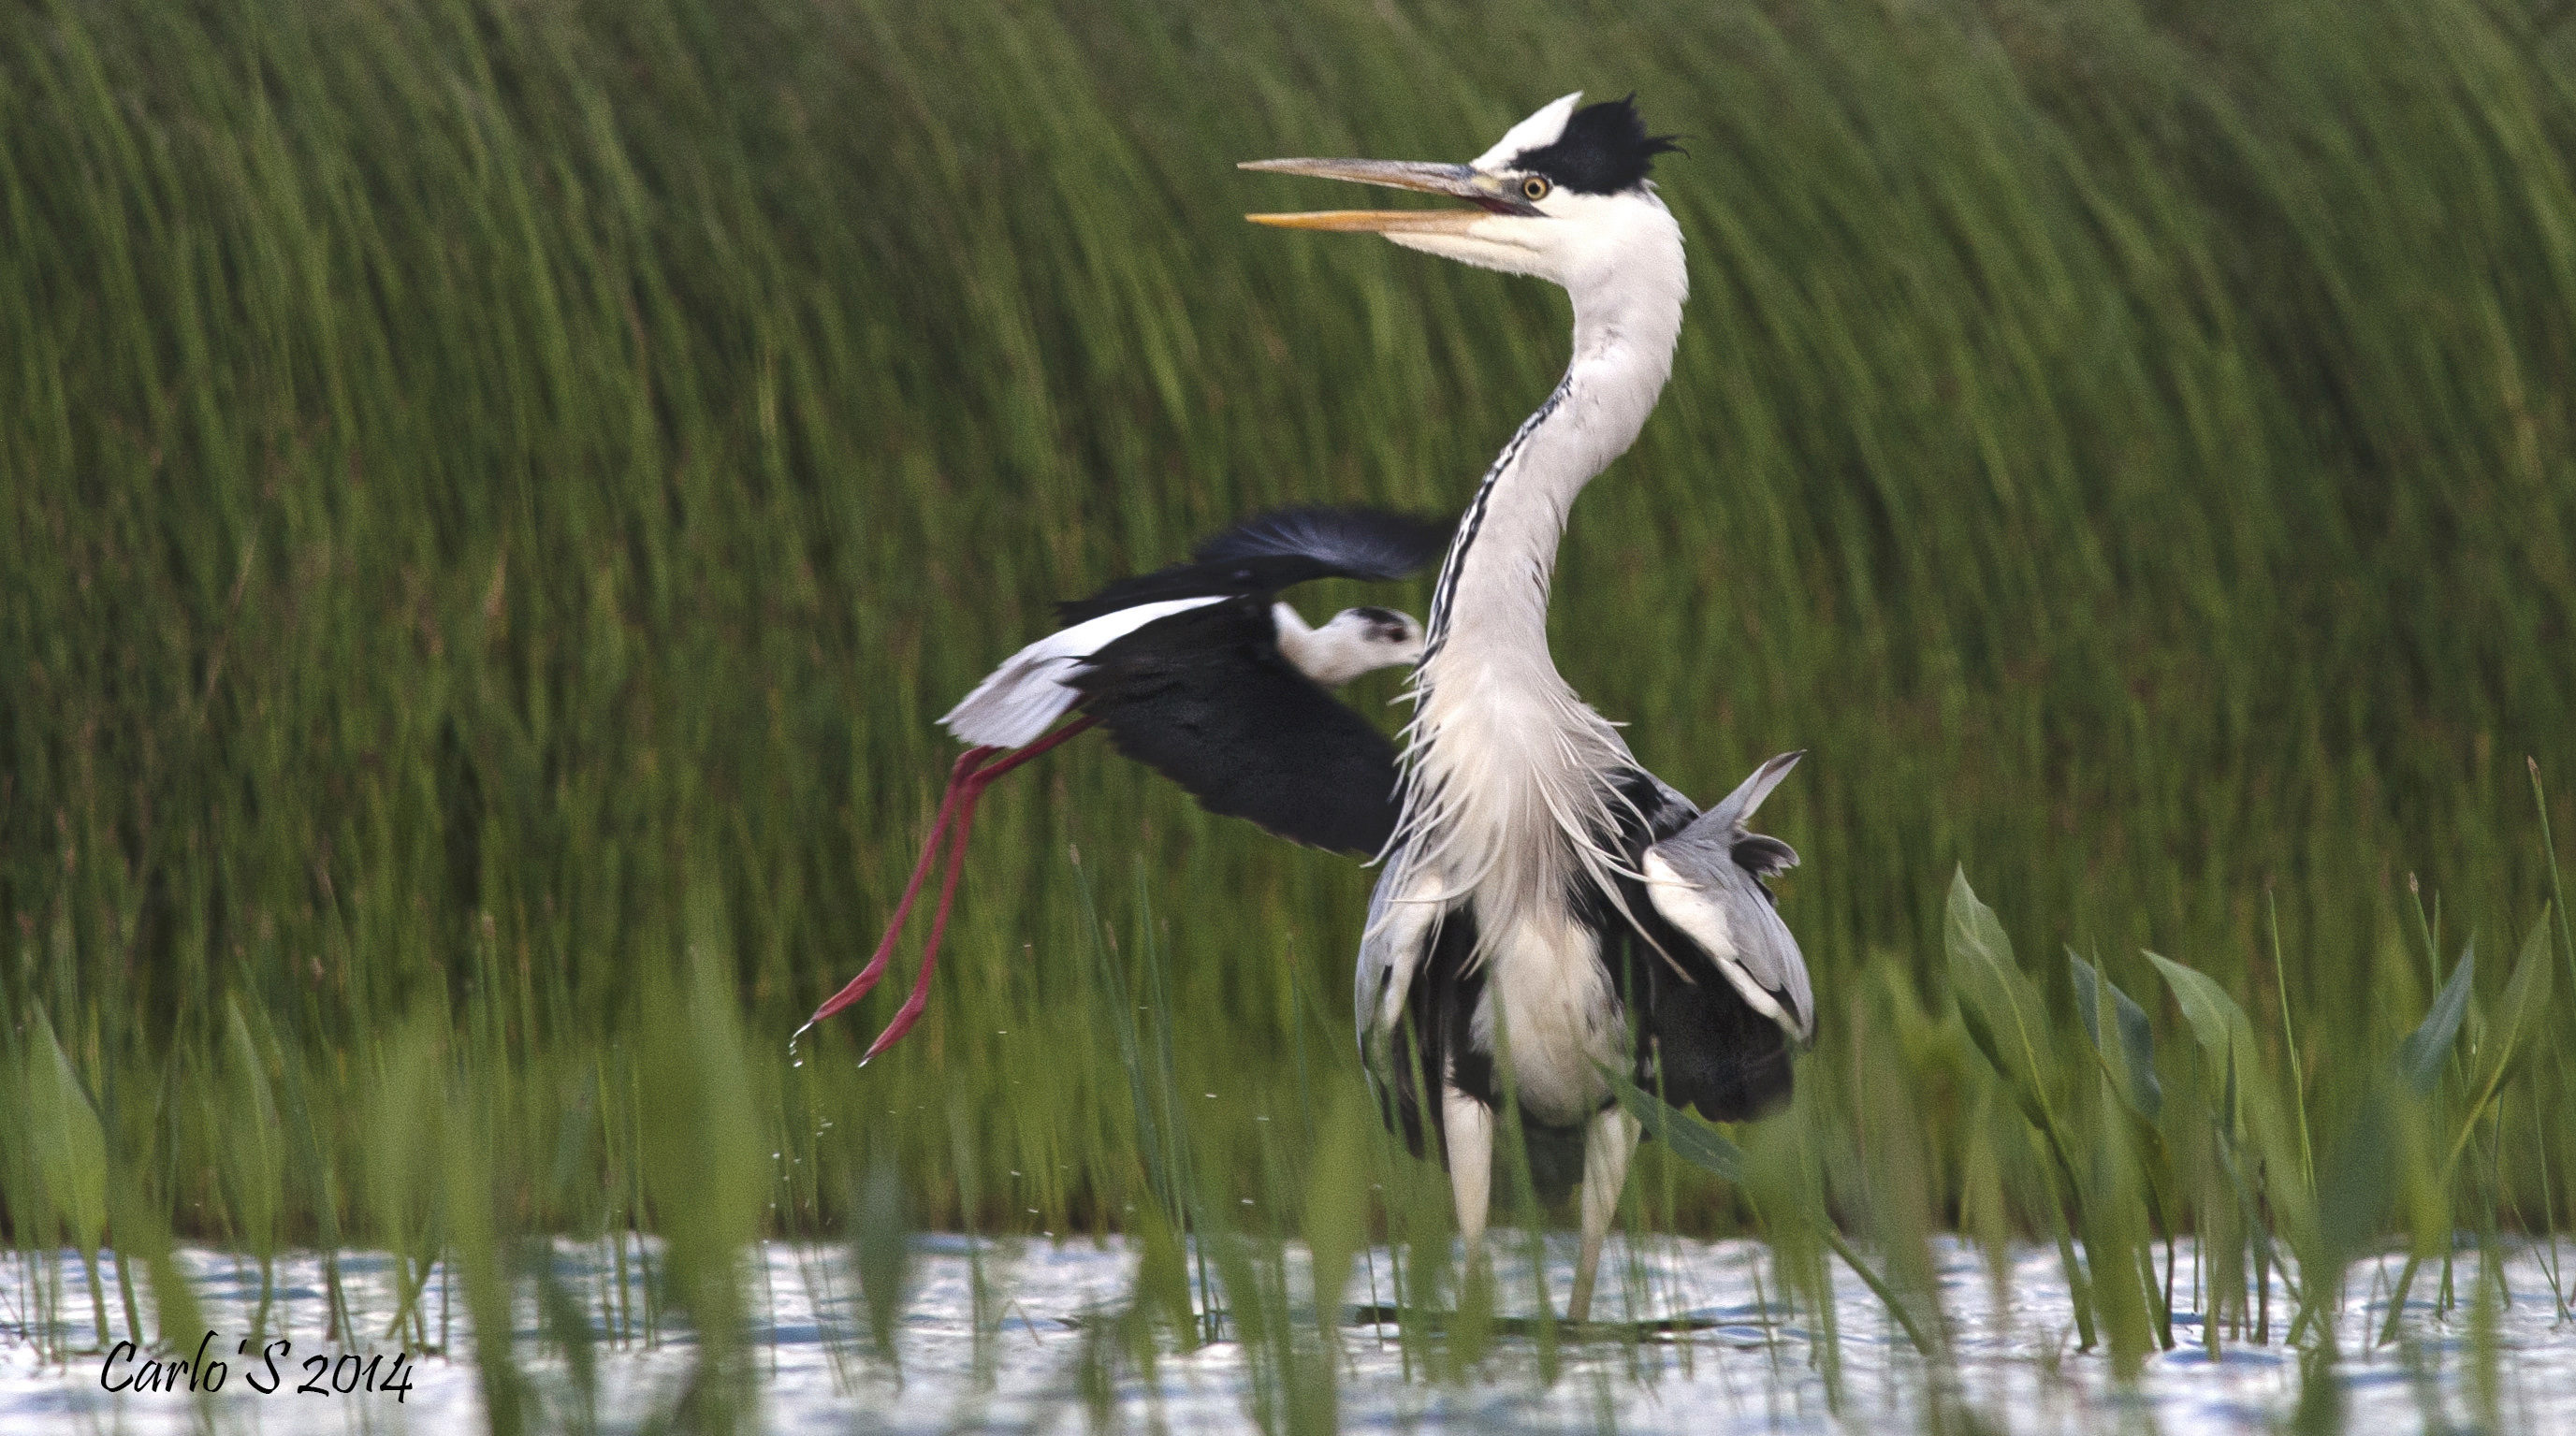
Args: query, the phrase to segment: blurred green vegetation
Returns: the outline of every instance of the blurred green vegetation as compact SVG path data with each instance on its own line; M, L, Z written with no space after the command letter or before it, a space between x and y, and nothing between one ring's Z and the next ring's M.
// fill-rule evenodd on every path
M1219 819L1090 742L995 790L924 1026L864 1073L850 1065L909 977L789 1057L787 1033L865 957L906 873L952 751L931 719L1073 592L1178 555L1199 531L1283 501L1455 506L1564 360L1560 294L1365 241L1255 231L1240 213L1338 200L1231 164L1283 153L1462 158L1563 90L1626 93L1686 146L1657 175L1690 240L1694 292L1673 382L1643 437L1575 510L1553 615L1561 667L1667 779L1706 800L1782 748L1812 755L1764 815L1807 859L1783 889L1824 1013L1793 1116L1740 1133L1761 1204L1651 1147L1630 1203L1646 1227L1772 1233L1801 1291L1823 1267L1789 1211L1832 1206L1920 1288L1924 1231L2082 1241L2118 1351L2157 1317L2152 1279L2109 1290L2103 1260L2178 1227L2269 1232L2331 1266L2376 1234L2561 1225L2576 1151L2566 1004L2532 1027L2505 984L2554 887L2541 825L2576 833L2576 58L2551 9L2437 0L1564 6L749 3L52 3L0 11L0 982L0 1213L14 1243L282 1242L449 1253L486 1306L528 1232L663 1232L673 1301L723 1317L728 1255L752 1232L827 1233L856 1205L986 1232L1141 1230L1148 1290L1189 1300L1173 1223L1296 1233L1306 1197L1366 1154L1389 1193L1367 1213L1331 1202L1329 1249L1441 1221L1438 1177L1357 1136L1344 984L1371 871ZM2017 939L2054 1052L2000 1079L1957 1014L1943 927L1958 864ZM2474 931L2480 950L2455 1071L2423 1089L2387 1075ZM2169 1097L2150 1115L2113 1023L2112 987L2151 1013ZM2243 1021L2172 1002L2146 947L2214 979ZM515 1420L506 1352L485 1378L497 1424ZM2038 1083L2059 1155L2016 1125ZM2430 1167L2391 1176L2388 1132Z

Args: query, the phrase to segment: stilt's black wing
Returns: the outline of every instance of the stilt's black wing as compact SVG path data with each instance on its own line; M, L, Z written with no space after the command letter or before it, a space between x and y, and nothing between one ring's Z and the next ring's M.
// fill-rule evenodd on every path
M1386 737L1300 672L1279 652L1269 599L1248 596L1191 610L1147 625L1101 649L1072 679L1086 713L1100 718L1121 752L1178 782L1212 812L1247 819L1278 835L1319 847L1372 855L1384 844L1397 818L1397 756Z
M1456 524L1389 511L1363 508L1300 507L1263 513L1200 543L1190 561L1112 583L1090 597L1057 604L1060 622L1069 625L1145 602L1220 594L1269 593L1324 576L1393 581L1425 568L1445 552Z

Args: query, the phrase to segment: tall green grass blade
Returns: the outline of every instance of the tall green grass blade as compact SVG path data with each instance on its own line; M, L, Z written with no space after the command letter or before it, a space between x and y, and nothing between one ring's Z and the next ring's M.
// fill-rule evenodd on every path
M1369 1175L1368 1141L1377 1116L1358 1092L1346 1092L1322 1124L1322 1139L1310 1162L1303 1204L1304 1231L1310 1256L1311 1290L1319 1337L1331 1342L1358 1253L1368 1244Z
M1640 1123L1644 1131L1682 1161L1734 1183L1744 1181L1743 1152L1714 1126L1644 1090L1617 1069L1604 1066L1599 1069L1625 1112Z
M890 1366L900 1371L900 1357L896 1342L896 1326L906 1300L911 1234L900 1175L890 1161L881 1159L869 1166L855 1204L851 1254L872 1343L878 1355Z
M450 1088L445 1098L472 1114L449 1126L449 1140L436 1170L444 1178L443 1206L450 1243L446 1253L462 1286L473 1329L473 1363L486 1421L493 1436L511 1436L528 1429L537 1416L535 1397L517 1359L511 1270L506 1263L506 1242L497 1208L488 1113L475 1112L474 1098L459 1084ZM449 1346L444 1317L439 1346Z
M686 1311L696 1338L696 1355L676 1413L700 1427L724 1429L757 1423L757 1401L743 1338L747 1318L744 1263L761 1229L770 1173L748 1055L728 997L708 888L693 882L685 894L692 938L685 951L647 969L640 1026L641 1046L654 1057L642 1069L640 1165L664 1249L662 1275L670 1294Z
M32 1152L52 1209L72 1236L89 1277L98 1346L108 1345L108 1325L98 1257L107 1217L107 1154L104 1134L97 1113L45 1013L36 1011L34 1041L29 1045L26 1087Z
M225 998L224 1046L228 1099L244 1117L221 1151L229 1205L261 1270L260 1300L250 1326L253 1346L263 1341L274 1290L273 1266L286 1199L284 1132L269 1073L271 1053L237 999Z
M2266 923L2282 1023L2284 1060L2289 1066L2289 1083L2299 1131L2302 1181L2304 1187L2312 1191L2315 1186L2315 1165L2309 1125L2307 1084L2304 1065L2292 1025L2291 1004L2280 940L2277 905L2272 891L2268 885L2265 891Z
M560 1360L572 1389L573 1408L564 1426L579 1436L590 1436L598 1430L600 1375L597 1346L588 1311L574 1287L559 1270L546 1240L532 1239L520 1264L530 1270L541 1336Z

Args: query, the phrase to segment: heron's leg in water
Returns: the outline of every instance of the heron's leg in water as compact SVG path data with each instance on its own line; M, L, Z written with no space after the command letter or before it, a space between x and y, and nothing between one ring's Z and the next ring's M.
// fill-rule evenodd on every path
M1457 1222L1463 1240L1466 1282L1476 1282L1484 1270L1483 1235L1488 1215L1495 1115L1492 1109L1444 1082L1442 1097L1447 1156Z
M876 951L860 973L816 1010L806 1025L821 1022L864 997L880 981L921 886L930 869L940 843L951 822L958 798L979 765L1000 749L980 745L965 752L954 765L936 817L923 846L920 857Z
M1584 1150L1584 1173L1580 1190L1581 1241L1567 1320L1578 1323L1587 1321L1606 1233L1614 1217L1632 1153L1638 1141L1639 1124L1616 1106L1597 1114L1589 1123Z
M952 904L976 810L984 789L996 778L1096 725L1098 718L1087 717L1062 728L1000 760L966 773L961 780L952 780L959 790L949 857L915 987L886 1029L874 1040L861 1059L862 1066L907 1034L925 1009L936 960Z

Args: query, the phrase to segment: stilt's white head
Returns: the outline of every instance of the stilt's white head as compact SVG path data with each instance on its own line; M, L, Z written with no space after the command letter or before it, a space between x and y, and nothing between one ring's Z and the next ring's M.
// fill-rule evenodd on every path
M1336 688L1368 672L1384 667L1409 666L1419 661L1424 646L1420 623L1407 614L1381 607L1357 607L1341 611L1321 627L1309 629L1291 607L1280 603L1274 610L1281 652L1307 676L1325 688Z

